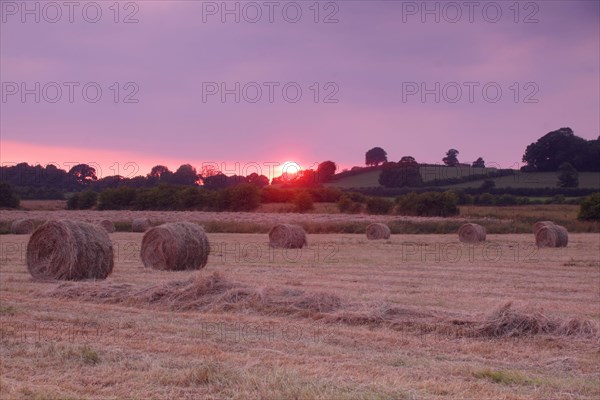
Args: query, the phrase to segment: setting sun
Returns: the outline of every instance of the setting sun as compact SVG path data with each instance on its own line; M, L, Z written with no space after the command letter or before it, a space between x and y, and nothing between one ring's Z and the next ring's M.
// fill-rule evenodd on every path
M281 169L281 173L286 173L291 175L295 175L301 171L302 167L297 163L293 161L286 161L282 164Z
M274 177L279 177L283 176L292 177L297 175L302 169L301 165L299 163L292 161L284 161L279 165L275 166L274 171Z

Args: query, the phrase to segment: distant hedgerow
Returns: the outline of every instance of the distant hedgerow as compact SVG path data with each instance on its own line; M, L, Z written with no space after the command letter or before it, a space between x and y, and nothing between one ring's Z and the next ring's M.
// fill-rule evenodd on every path
M410 193L404 196L398 197L396 201L397 205L396 212L402 215L431 216L439 216L444 217L456 215L460 212L457 206L458 198L453 192L448 191L443 193L435 192L427 192L418 194L414 193Z

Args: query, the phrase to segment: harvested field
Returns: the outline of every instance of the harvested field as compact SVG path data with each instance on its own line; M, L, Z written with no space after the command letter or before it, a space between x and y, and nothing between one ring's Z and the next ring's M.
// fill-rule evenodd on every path
M370 241L363 235L312 235L308 246L302 249L272 249L265 234L209 234L211 249L208 265L201 271L161 271L145 269L138 257L143 233L112 233L116 264L112 275L103 282L34 282L28 274L24 260L26 236L2 235L2 262L0 267L1 341L0 389L10 398L250 398L346 399L365 398L392 399L430 398L525 399L571 398L590 399L600 396L598 363L600 282L599 237L594 234L571 234L568 248L536 248L531 234L491 235L481 244L461 244L455 235L393 235L389 241Z

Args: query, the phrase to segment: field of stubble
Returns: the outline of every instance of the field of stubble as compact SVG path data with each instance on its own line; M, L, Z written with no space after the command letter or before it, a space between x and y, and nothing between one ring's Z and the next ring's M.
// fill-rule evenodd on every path
M486 245L461 245L455 235L393 235L390 241L368 241L363 235L339 234L309 235L309 247L302 250L270 250L265 234L209 234L211 253L207 267L199 272L163 272L144 269L138 255L142 234L116 233L111 235L115 248L115 270L105 283L75 283L33 282L23 259L28 236L3 235L0 271L0 397L34 399L118 399L127 398L152 399L253 399L592 399L600 397L600 342L597 327L600 317L600 240L598 234L571 234L568 248L536 250L532 235L489 235ZM505 332L493 313L510 302L503 315L522 324ZM573 332L551 327L576 324ZM551 330L534 329L544 322Z

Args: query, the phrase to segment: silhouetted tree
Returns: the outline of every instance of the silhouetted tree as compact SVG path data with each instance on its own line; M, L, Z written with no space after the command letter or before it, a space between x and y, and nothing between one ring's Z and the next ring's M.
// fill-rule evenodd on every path
M91 188L96 191L100 191L109 188L115 188L119 187L121 183L125 180L122 176L118 175L109 176L99 179L92 183ZM144 178L144 182L146 181Z
M400 160L398 164L401 165L418 165L414 157L410 156L403 156Z
M204 188L212 190L216 190L221 189L228 187L228 177L221 173L215 175L206 177L203 179L204 183Z
M441 160L448 166L457 166L459 163L457 156L459 153L459 151L455 149L449 149L446 154L446 156Z
M337 169L337 165L332 161L324 161L318 165L317 170L318 178L320 182L327 182L335 173Z
M215 176L223 173L219 170L217 168L214 164L209 163L203 165L201 170L199 174L200 175L202 179Z
M0 207L5 208L3 207L10 208L15 208L19 207L20 200L13 188L9 183L5 182L0 182Z
M31 166L26 163L20 163L12 166L6 165L0 167L0 181L5 181L11 184L15 188L36 188L35 192L42 194L58 194L62 190L76 191L80 190L84 187L64 170L58 168L54 165L50 164L45 167L39 165Z
M481 157L480 156L477 160L472 163L472 167L475 168L485 168L485 162L483 158Z
M138 188L151 187L156 186L157 183L153 182L148 178L141 176L136 176L136 177L125 179L123 180L121 185L118 186L126 186L132 188ZM162 176L165 177L165 175Z
M381 147L375 147L366 152L365 157L365 164L368 166L377 166L382 163L387 162L387 153Z
M86 164L78 164L71 168L68 174L76 183L84 187L97 180L96 171L94 168Z
M43 176L43 182L42 186L45 186L53 188L63 188L69 184L68 174L64 169L60 169L56 166L52 164L47 164Z
M155 178L156 178L157 181L161 179L169 176L173 174L172 173L168 168L168 167L161 165L157 165L152 168L150 173L149 173L148 177Z
M199 178L195 168L189 164L182 164L172 176L170 180L172 184L185 185L196 185Z
M566 127L548 133L527 147L523 156L522 161L528 164L521 169L528 171L557 171L559 166L564 163L568 162L579 171L600 171L600 139L588 141L575 135L571 128Z
M228 177L227 182L227 186L229 187L247 183L247 177L246 177L239 175L233 175Z
M309 169L299 171L296 175L296 179L291 182L293 186L304 187L314 187L320 185L318 173L311 169Z
M253 173L249 175L246 178L247 183L252 184L260 188L267 186L268 186L269 182L268 178L266 176L257 174L258 173Z
M576 169L570 163L566 162L560 165L558 169L559 173L558 178L558 186L565 188L574 187L578 187L579 183L578 178L578 173Z

